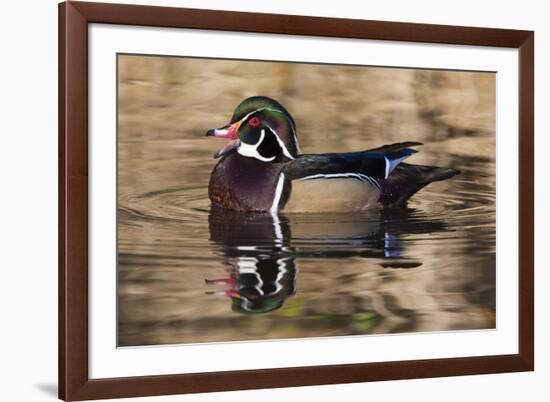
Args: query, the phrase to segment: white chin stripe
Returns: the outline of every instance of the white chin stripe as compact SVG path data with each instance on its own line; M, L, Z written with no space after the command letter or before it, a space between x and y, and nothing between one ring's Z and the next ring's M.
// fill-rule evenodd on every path
M261 130L261 135L259 141L255 144L251 145L245 143L241 141L240 145L237 151L240 155L247 157L251 157L259 160L265 162L269 162L273 161L276 157L275 156L266 158L259 153L257 149L263 140L265 136L265 130Z

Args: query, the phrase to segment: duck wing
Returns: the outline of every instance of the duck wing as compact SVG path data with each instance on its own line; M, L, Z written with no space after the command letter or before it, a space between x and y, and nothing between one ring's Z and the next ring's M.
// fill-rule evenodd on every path
M421 144L416 142L401 142L359 152L318 154L304 154L291 161L285 166L283 173L291 180L304 179L326 178L347 177L372 182L387 178L402 161L417 151L408 147Z

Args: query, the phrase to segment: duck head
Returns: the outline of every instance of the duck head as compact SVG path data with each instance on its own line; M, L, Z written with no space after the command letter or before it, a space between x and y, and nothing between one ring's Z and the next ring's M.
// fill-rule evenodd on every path
M249 97L239 104L235 110L230 123L220 128L209 130L206 135L231 140L228 144L216 152L213 157L218 158L236 151L242 156L254 158L263 162L270 162L279 163L294 159L298 156L299 152L294 120L285 108L280 103L270 98L261 96Z

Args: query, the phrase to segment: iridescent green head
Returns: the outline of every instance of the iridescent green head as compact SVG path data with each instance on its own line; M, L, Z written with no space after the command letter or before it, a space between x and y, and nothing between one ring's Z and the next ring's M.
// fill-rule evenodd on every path
M296 130L294 121L289 112L279 103L271 98L260 96L254 96L246 99L238 105L229 124L217 129L209 130L207 135L231 139L230 143L216 153L214 157L220 157L229 153L234 150L243 156L250 157L266 162L282 162L296 158L300 152L296 136Z

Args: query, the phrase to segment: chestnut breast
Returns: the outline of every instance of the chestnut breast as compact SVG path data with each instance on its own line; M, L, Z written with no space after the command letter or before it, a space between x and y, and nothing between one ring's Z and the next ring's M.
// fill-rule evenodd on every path
M239 211L269 211L272 207L279 177L284 166L284 163L267 163L251 158L242 156L236 152L222 158L215 167L211 175L209 186L209 197L214 205ZM289 193L288 188L281 196L280 205L284 205Z

